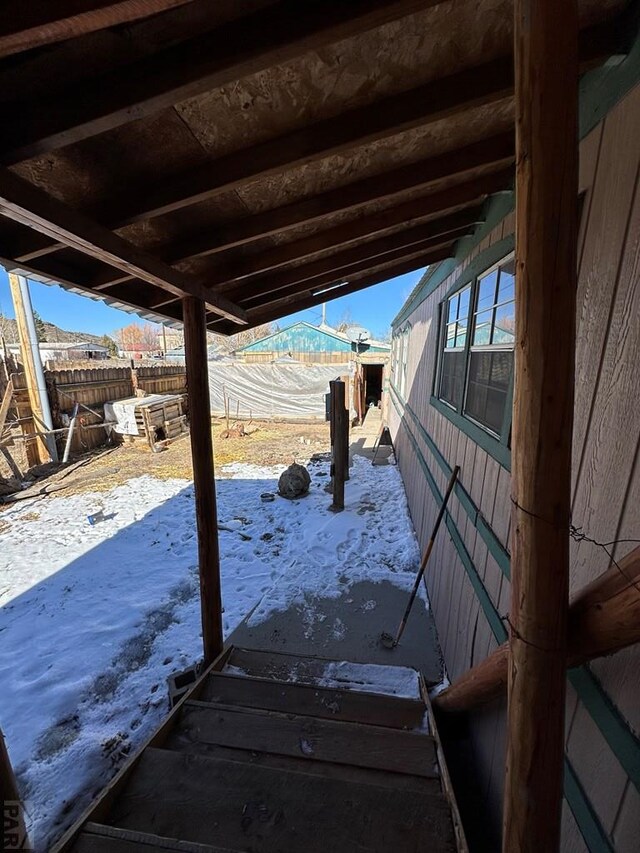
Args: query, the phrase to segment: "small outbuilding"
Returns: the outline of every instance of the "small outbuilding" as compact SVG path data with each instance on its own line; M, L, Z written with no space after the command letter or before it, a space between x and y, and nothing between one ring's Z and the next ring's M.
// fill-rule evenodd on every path
M107 347L91 341L77 341L73 342L43 342L38 345L41 359L44 364L50 361L76 361L92 359L100 360L109 358L109 351ZM11 354L19 356L20 352L20 344L8 344L8 349Z

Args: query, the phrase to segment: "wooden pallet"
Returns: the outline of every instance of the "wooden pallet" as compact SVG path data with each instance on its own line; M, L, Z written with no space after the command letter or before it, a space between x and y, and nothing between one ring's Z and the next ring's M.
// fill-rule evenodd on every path
M145 437L150 446L161 440L171 440L189 431L183 409L183 398L179 395L156 395L156 399L145 402L145 398L140 398L135 407L135 418L139 436Z
M131 853L135 851L191 851L195 853L229 853L246 850L255 853L345 853L352 850L445 853L466 850L443 778L438 740L433 730L426 696L409 698L318 684L329 661L231 647L218 659L177 706L158 733L128 763L79 822L53 848L54 853ZM301 672L299 681L282 680L282 675Z

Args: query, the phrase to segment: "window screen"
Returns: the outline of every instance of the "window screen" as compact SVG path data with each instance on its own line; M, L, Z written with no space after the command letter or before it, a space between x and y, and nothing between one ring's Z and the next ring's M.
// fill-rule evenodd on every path
M515 337L515 277L514 261L510 260L478 279L476 287L472 337L469 355L469 364L464 413L497 434L501 433L513 366L513 348Z

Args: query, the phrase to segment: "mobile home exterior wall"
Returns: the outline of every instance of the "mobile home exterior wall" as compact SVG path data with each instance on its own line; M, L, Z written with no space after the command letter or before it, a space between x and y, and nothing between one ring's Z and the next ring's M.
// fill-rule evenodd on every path
M459 463L462 473L428 573L430 596L448 673L451 681L488 656L507 637L506 616L509 611L510 456L508 422L498 437L438 398L437 374L448 298L514 251L514 216L508 199L494 200L482 240L425 277L394 322L389 419L416 533L425 546L451 469ZM640 85L634 86L582 140L580 152L581 217L580 222L573 483L573 523L597 543L619 542L608 549L614 558L623 557L640 537L640 236ZM569 672L562 851L613 850L628 853L637 849L640 832L640 646ZM483 806L493 826L490 847L498 844L503 796L506 701L473 712L469 720ZM572 541L571 588L575 593L609 566L607 550L590 540Z

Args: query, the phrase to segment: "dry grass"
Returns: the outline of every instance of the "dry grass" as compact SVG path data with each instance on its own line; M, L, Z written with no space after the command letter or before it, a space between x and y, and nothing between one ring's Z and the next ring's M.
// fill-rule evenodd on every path
M329 424L293 424L256 421L244 426L247 433L244 437L220 438L226 426L221 420L212 426L216 475L225 477L221 467L232 462L244 462L262 466L285 465L308 458L315 453L326 452L329 448ZM143 442L125 443L106 453L100 451L84 465L69 475L65 480L70 490L77 493L89 491L106 491L134 477L148 474L161 479L192 479L191 451L189 436L185 435L174 442L161 452L155 453Z
M30 511L25 513L20 516L20 521L37 521L40 517L40 512Z

